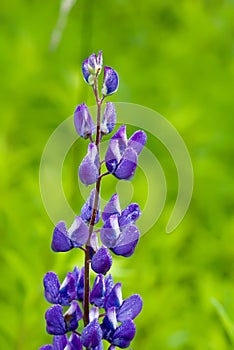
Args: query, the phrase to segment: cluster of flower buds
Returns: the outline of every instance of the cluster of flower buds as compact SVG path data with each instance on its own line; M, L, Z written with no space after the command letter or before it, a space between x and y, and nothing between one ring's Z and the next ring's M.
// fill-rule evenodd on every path
M85 254L84 265L80 270L77 266L72 272L68 272L65 279L61 284L56 273L48 272L44 278L44 294L47 301L53 305L46 312L45 316L47 333L54 335L53 344L41 346L40 350L102 350L104 341L109 343L108 350L113 350L117 348L127 348L136 334L136 328L133 320L140 312L142 308L142 299L138 294L134 294L126 299L122 298L122 286L120 282L115 284L111 274L106 275L112 265L112 253L128 258L133 254L140 237L140 233L135 223L141 214L139 204L131 203L122 211L117 193L113 194L109 201L101 211L100 204L100 185L103 177L111 174L120 179L128 180L133 177L137 166L138 156L146 142L146 135L142 130L136 131L128 140L126 132L126 128L123 124L110 139L104 160L100 161L99 145L103 136L112 132L116 123L116 111L113 103L107 102L101 119L101 106L105 97L114 93L118 88L118 73L110 67L104 67L103 83L100 98L98 88L98 80L102 69L103 61L101 50L98 55L93 54L83 62L82 70L85 81L92 86L97 104L97 121L96 126L87 107L84 103L76 108L74 115L74 122L77 133L85 139L89 139L88 152L79 166L78 173L81 182L87 185L96 184L71 226L67 228L64 221L60 221L54 229L51 247L54 252L66 252L74 248L79 248ZM91 289L90 280L90 267L96 275ZM102 219L101 228L95 230L95 225ZM105 162L106 172L102 173L101 167ZM96 132L96 138L94 142L93 137Z

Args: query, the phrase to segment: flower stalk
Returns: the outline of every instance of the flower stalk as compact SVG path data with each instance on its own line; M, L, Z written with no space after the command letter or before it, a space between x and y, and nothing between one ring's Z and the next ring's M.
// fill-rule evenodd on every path
M60 221L54 229L51 247L54 252L66 252L74 248L80 248L84 253L84 266L80 269L76 266L72 272L68 272L64 281L60 283L57 274L49 271L44 278L45 299L54 305L47 310L45 316L47 333L54 335L52 346L48 344L40 348L40 350L72 349L77 350L103 350L103 340L109 343L109 350L127 348L136 334L136 327L133 321L142 309L142 298L136 293L126 299L122 298L121 282L115 284L111 274L106 276L112 265L112 254L129 258L134 252L140 236L140 232L135 224L141 213L138 203L131 203L125 209L121 210L118 194L114 193L100 214L100 200L101 182L103 177L111 174L118 179L129 180L133 177L137 166L138 157L146 141L146 134L142 131L137 131L128 140L125 126L121 126L109 141L109 145L104 160L100 162L100 144L103 137L112 132L116 124L116 111L113 103L107 102L102 117L102 104L105 98L117 91L119 82L117 72L110 67L104 67L103 85L101 91L103 97L99 98L98 81L103 62L101 50L98 55L93 54L83 62L82 71L85 81L92 86L97 106L96 127L87 107L84 103L76 107L74 115L74 122L77 133L83 138L90 141L87 152L78 169L78 174L81 182L87 186L94 185L89 197L81 209L81 214L76 217L70 228L67 228L64 221ZM90 285L90 274L91 268L96 275L93 286ZM94 229L101 217L103 224L100 229ZM79 323L83 318L83 329L78 331ZM105 163L107 171L101 172L101 167ZM95 143L93 136L96 132ZM62 309L68 307L67 312ZM71 332L70 338L66 335Z

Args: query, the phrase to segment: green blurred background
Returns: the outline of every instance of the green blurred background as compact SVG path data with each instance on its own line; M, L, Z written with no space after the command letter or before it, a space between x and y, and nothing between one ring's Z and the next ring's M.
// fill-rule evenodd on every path
M88 1L77 0L67 17L67 22L57 49L49 49L51 35L59 16L60 1L18 0L12 1L2 0L0 8L0 78L1 82L0 171L0 262L1 270L0 297L0 349L36 350L52 338L45 333L44 312L48 306L43 297L42 278L48 270L55 270L62 280L67 271L82 263L81 252L56 255L49 250L53 226L41 201L38 176L41 155L47 140L55 128L73 112L76 105L84 101L90 106L94 102L90 89L82 79L80 65L89 54L103 50L105 63L115 68L120 76L120 91L109 100L136 103L152 108L167 118L181 134L189 150L193 164L195 179L193 198L188 213L178 228L170 235L165 234L165 227L176 198L177 184L175 167L167 151L154 137L149 135L148 146L158 158L165 172L168 186L168 195L164 211L157 223L141 240L134 256L129 259L115 258L113 272L115 281L122 280L124 297L140 292L144 300L144 310L137 319L137 334L131 349L188 350L224 350L233 348L234 340L234 215L233 155L234 71L234 0L147 0L143 1L113 0ZM64 187L68 201L78 214L83 201L77 186L76 167L86 149L86 144L78 140L67 156L63 172ZM139 169L133 182L137 198L144 205L137 190L143 193L141 172ZM111 192L103 194L108 198Z

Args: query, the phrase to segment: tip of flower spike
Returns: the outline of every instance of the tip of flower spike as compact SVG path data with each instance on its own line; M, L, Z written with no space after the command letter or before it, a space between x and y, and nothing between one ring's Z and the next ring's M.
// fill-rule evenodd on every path
M97 57L95 53L91 54L88 58L83 61L82 66L82 70L83 76L85 80L89 85L93 85L94 83L94 78L100 74L102 67L103 64L102 51L99 51Z

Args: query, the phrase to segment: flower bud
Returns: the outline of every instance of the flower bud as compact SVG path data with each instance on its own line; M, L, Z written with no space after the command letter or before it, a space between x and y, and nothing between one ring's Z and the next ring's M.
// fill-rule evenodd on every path
M82 72L85 80L89 85L93 85L94 83L94 77L100 74L102 67L103 64L102 51L99 51L98 56L95 54L90 55L83 63L82 66Z
M112 265L112 257L108 249L104 247L101 247L93 257L91 263L92 270L97 273L104 274L105 274L108 272Z
M111 133L115 126L116 122L116 112L114 104L110 102L108 102L107 101L105 110L104 112L102 121L101 126L101 133L105 135Z
M118 75L116 71L110 67L106 67L105 65L104 70L104 78L102 90L102 94L105 96L111 95L112 94L116 92L118 88L119 80Z
M81 182L87 186L96 182L99 176L99 157L96 145L94 143L90 143L88 147L88 152L87 154L80 165L78 173L80 178Z
M87 106L83 102L83 104L77 106L77 107L74 114L74 123L77 133L82 137L86 139L88 138L94 133L95 127L94 123L90 114Z

